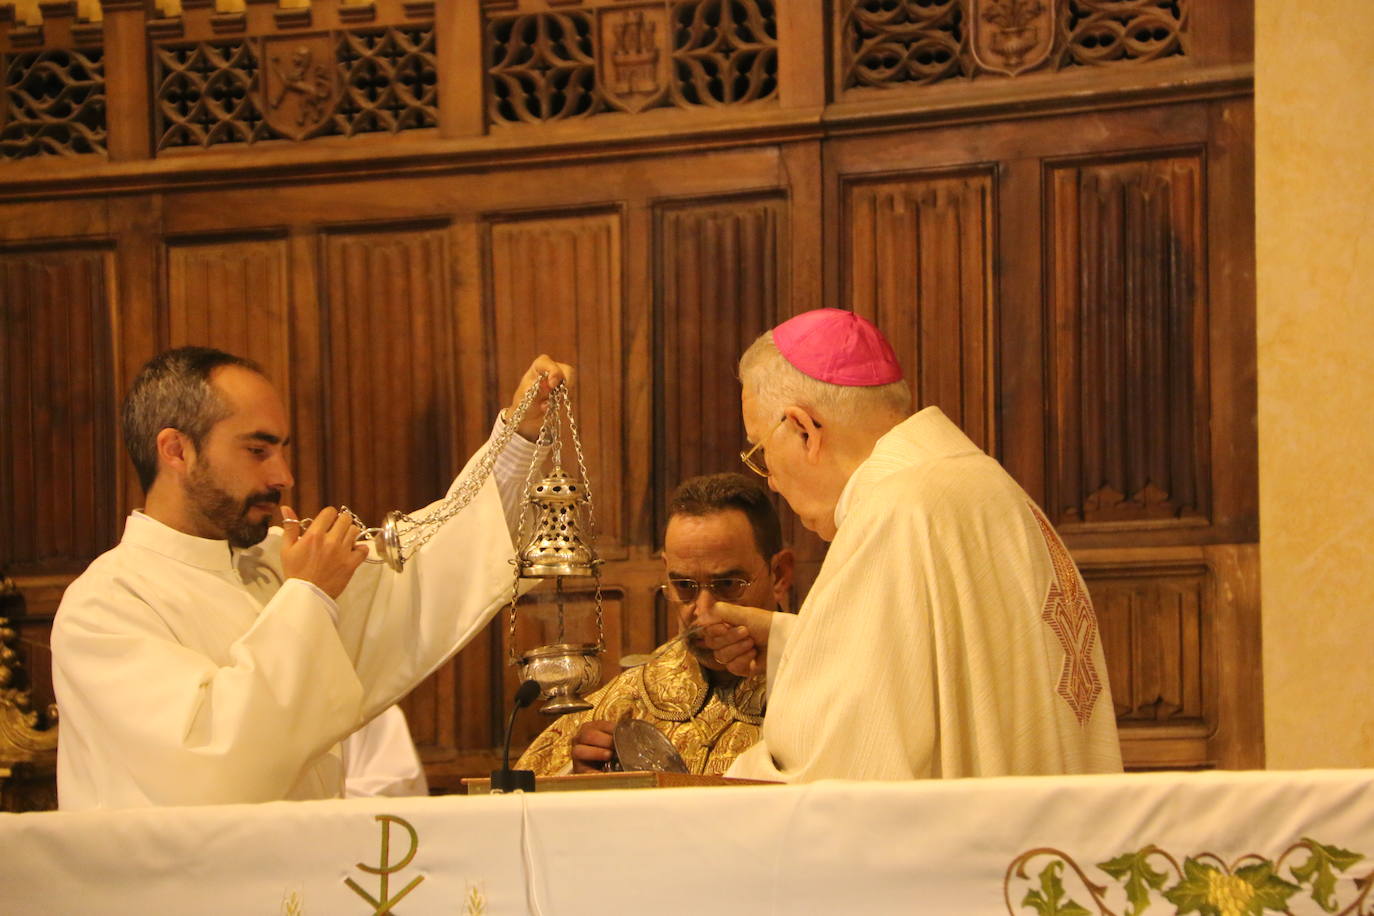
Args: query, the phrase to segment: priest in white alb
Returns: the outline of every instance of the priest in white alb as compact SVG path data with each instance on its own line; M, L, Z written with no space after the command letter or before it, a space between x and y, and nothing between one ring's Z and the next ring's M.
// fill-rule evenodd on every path
M280 394L254 363L213 349L186 347L164 353L143 368L125 401L122 418L125 440L147 496L143 510L130 514L120 544L97 559L65 592L52 629L53 681L61 718L58 769L59 806L65 809L115 808L341 797L345 773L339 743L400 698L471 639L511 597L512 540L523 483L552 386L569 377L571 368L540 356L519 385L513 405L544 375L530 408L484 481L472 473L506 428L498 418L490 440L454 483L479 482L457 521L441 526L408 559L401 573L372 562L351 516L326 507L307 529L280 499L294 483L284 452L291 432ZM283 525L271 525L280 504Z
M1119 743L1097 623L1084 583L1061 541L1039 508L1003 469L932 405L910 416L910 393L889 343L872 323L845 310L825 309L800 314L759 337L740 360L743 419L752 448L741 456L781 494L806 526L831 543L817 578L796 617L718 603L707 643L736 674L767 670L769 700L761 741L737 759L728 776L802 782L826 778L879 779L1113 772L1122 769Z

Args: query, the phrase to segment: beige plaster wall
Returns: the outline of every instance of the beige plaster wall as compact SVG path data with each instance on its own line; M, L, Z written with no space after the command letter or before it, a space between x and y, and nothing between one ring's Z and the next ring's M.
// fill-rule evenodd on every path
M1258 365L1262 599L1266 757L1269 768L1374 766L1374 3L1369 0L1256 0L1256 36Z

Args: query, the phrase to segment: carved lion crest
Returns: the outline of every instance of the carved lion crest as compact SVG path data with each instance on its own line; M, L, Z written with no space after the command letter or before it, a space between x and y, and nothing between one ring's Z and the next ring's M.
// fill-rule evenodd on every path
M316 133L333 113L339 98L339 86L331 36L327 34L271 37L263 41L261 70L262 111L269 124L283 135L296 140L304 139Z

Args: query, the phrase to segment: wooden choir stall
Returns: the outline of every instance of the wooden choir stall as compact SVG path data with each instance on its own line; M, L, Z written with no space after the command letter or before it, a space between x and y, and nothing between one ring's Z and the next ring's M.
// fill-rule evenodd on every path
M116 409L139 365L168 346L209 344L256 359L289 401L296 506L351 505L364 519L429 501L485 438L510 381L541 351L580 367L575 404L598 506L607 678L672 635L675 622L658 590L667 494L690 474L736 469L743 433L734 361L755 335L793 314L822 306L854 309L888 332L922 405L935 404L1017 479L1059 531L1079 564L1097 610L1128 770L1243 770L1264 765L1259 649L1254 267L1253 7L1249 0L413 0L23 0L0 5L0 556L13 593L4 611L26 694L3 693L49 756L62 727L32 713L52 703L49 629L64 587L117 538L142 493L121 444ZM1351 773L1301 779L1169 772L1104 780L651 791L591 804L570 795L265 806L259 810L0 817L3 882L72 842L70 866L109 881L119 908L347 912L365 902L341 878L375 852L378 824L424 875L403 911L515 912L536 893L550 912L595 886L640 913L652 886L726 911L859 911L874 880L919 911L925 868L979 884L953 888L934 912L1015 912L1036 895L1137 914L1137 895L1239 878L1250 854L1323 906L1339 897L1325 877L1366 874L1336 851L1369 856L1368 784ZM434 793L447 794L497 766L508 699L518 683L507 650L546 642L554 610L533 596L513 631L500 619L402 702ZM1190 835L1189 804L1297 812L1273 843L1215 825ZM785 512L784 537L799 554L798 604L822 561L825 546ZM608 886L617 854L648 842L656 861ZM117 863L118 849L194 845L196 856ZM51 778L30 781L6 809L51 807ZM743 833L725 833L741 796L757 814ZM517 720L516 752L543 726L533 714ZM900 818L901 849L870 840ZM843 876L835 856L871 865ZM948 864L966 847L972 872ZM714 867L719 887L693 880Z

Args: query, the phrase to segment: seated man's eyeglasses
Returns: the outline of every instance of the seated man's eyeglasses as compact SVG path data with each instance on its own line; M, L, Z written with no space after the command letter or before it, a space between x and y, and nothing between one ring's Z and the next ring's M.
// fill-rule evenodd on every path
M717 600L732 601L739 599L752 584L754 580L738 577L722 577L703 582L687 578L670 578L660 589L668 599L684 604L690 604L696 601L702 588L708 589Z
M766 462L765 454L762 449L765 442L780 428L787 419L785 415L769 432L750 448L739 453L742 461L751 471L765 478L770 477Z

